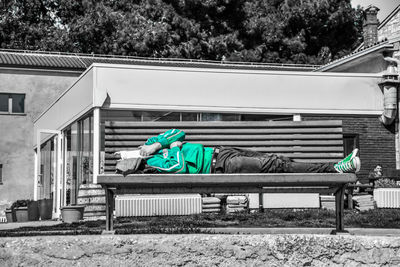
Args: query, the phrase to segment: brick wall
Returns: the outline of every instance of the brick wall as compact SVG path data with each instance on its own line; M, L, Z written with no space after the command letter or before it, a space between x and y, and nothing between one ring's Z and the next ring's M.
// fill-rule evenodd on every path
M326 119L333 120L338 119L343 121L343 134L358 134L359 138L359 144L361 163L361 170L358 177L363 180L367 178L370 171L374 169L375 166L379 164L383 167L383 171L396 169L395 137L395 129L394 124L390 127L387 128L380 123L377 116L309 116L305 115L302 120L311 120Z

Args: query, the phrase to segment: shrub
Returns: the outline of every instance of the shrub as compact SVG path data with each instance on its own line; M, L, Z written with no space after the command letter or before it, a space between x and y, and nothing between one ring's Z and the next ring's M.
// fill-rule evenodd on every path
M385 178L381 178L377 180L376 179L374 188L396 188L400 187L400 185L398 185L397 186L396 181L392 180L394 179Z
M13 210L14 209L21 207L28 207L28 204L32 202L33 202L33 200L27 199L25 200L18 200L14 202L13 203L10 208L11 209Z

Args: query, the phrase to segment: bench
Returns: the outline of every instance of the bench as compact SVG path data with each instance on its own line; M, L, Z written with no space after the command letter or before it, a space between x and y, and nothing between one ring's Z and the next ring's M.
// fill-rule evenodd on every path
M275 153L289 157L298 162L336 162L343 158L342 123L336 120L327 121L303 121L299 122L287 121L259 121L193 122L149 122L109 121L104 122L105 157L103 169L105 173L98 176L97 181L106 191L106 231L113 231L113 213L116 194L136 194L201 193L207 194L214 193L262 193L291 192L335 194L336 208L336 228L333 232L344 232L343 216L345 187L349 183L355 183L357 179L355 174L322 173L318 174L303 173L251 174L135 174L124 177L115 173L116 157L112 154L117 151L131 149L144 143L146 139L172 128L180 129L186 131L186 141L212 147L219 146L232 146L246 148L268 153Z

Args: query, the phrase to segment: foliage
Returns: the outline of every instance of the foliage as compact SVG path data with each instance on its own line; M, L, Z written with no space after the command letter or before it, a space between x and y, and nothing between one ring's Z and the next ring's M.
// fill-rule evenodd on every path
M32 202L34 201L30 199L25 199L27 200L17 200L14 202L12 204L10 208L11 210L21 207L28 207L28 205Z
M326 228L335 228L335 212L330 210L316 209L290 210L292 209L274 209L261 213L256 213L250 214L245 212L241 212L230 214L201 214L186 216L134 217L136 218L117 218L115 222L114 227L116 234L160 234L164 233L171 234L205 233L209 232L206 228L243 227L255 228L264 227L284 227L291 228L295 227ZM57 225L50 226L28 227L0 231L0 237L11 236L56 235L77 235L100 234L105 228L105 221L103 220L72 223L61 223ZM347 228L399 228L400 213L400 209L376 209L368 211L360 212L354 210L345 210L344 219L344 223Z
M351 9L350 0L306 0L302 1L284 0L139 0L132 1L124 0L79 1L69 0L34 0L30 1L0 0L0 48L6 48L122 55L165 58L183 58L217 60L288 63L325 63L330 60L345 55L361 42L362 9Z
M377 180L376 180L374 184L374 188L400 188L400 185L397 185L396 181L392 179L388 178L381 178Z

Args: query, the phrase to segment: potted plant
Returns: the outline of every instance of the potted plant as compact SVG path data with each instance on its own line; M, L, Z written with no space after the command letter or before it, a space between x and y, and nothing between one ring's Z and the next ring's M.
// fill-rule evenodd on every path
M36 201L28 199L24 200L18 200L14 202L11 206L10 211L11 209L11 217L13 212L14 214L15 212L15 219L17 220L11 219L14 221L21 222L30 221L34 221L39 219L38 205L37 201Z
M16 200L11 206L11 210L15 211L16 219L17 222L24 222L28 221L28 216L27 201L25 200Z
M377 180L376 180L374 184L374 190L373 194L378 208L400 208L400 185L399 185L392 179L386 178L382 178Z
M65 206L61 208L61 211L62 221L68 223L78 222L83 219L83 215L85 206L81 205L68 205L70 206Z
M39 211L40 216L41 220L48 220L52 219L53 201L53 199L52 198L48 199L44 198L46 199L41 199L38 201Z
M5 211L6 217L8 223L12 222L16 222L17 221L16 217L15 210L14 210L10 207L9 209L8 207Z

